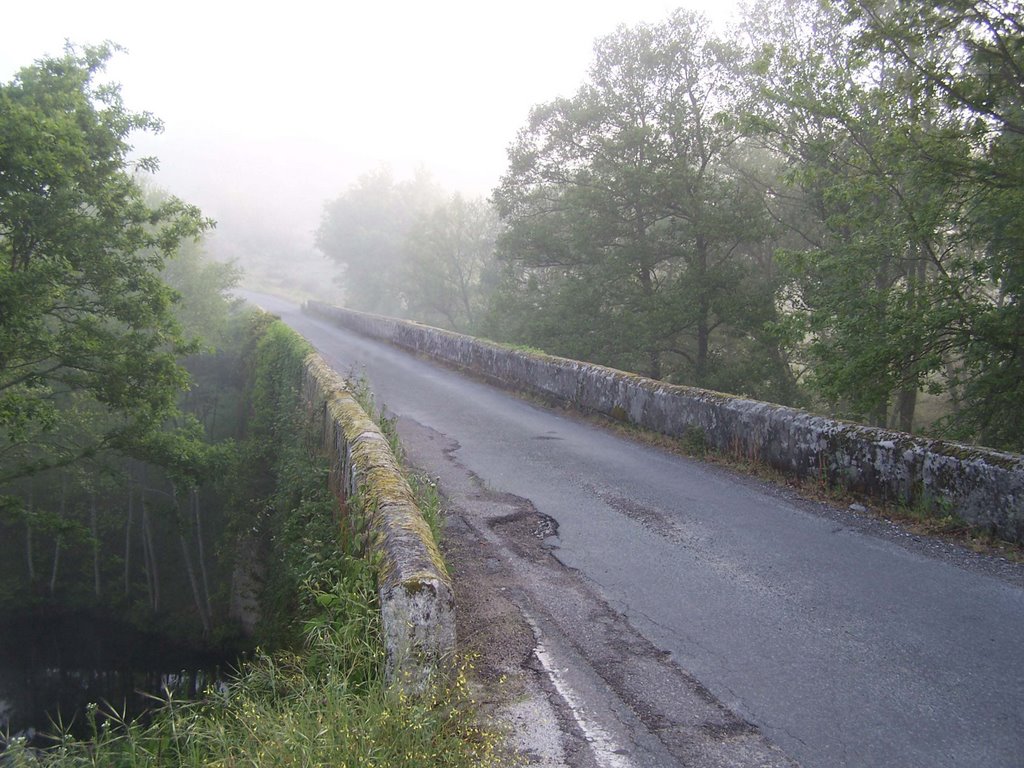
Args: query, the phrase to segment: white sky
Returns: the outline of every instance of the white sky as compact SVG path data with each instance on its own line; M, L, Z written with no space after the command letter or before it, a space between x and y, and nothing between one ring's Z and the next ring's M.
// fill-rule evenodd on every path
M8 82L19 68L46 54L60 54L65 38L79 44L113 40L129 50L114 57L108 74L121 84L128 108L151 111L165 122L165 133L153 138L136 136L136 147L161 159L159 184L220 220L220 228L250 226L290 233L308 244L325 201L335 198L360 175L384 164L400 178L423 166L447 189L487 196L505 168L505 151L533 105L574 92L586 76L594 40L621 25L663 20L677 5L702 10L718 22L730 12L735 0L476 0L294 2L269 4L184 0L172 2L36 0L6 4L0 26L0 81Z

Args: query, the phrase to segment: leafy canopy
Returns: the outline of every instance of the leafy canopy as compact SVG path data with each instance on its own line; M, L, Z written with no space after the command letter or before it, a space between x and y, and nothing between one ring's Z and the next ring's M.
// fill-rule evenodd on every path
M128 445L134 437L161 424L188 380L175 358L193 347L183 336L172 310L176 294L162 282L160 272L183 239L196 237L212 224L196 208L171 197L150 205L132 173L157 167L154 158L131 161L129 138L134 131L160 131L161 123L150 114L126 110L117 86L97 82L116 46L109 44L79 49L69 45L61 57L41 59L0 88L0 458L7 478L31 472L33 466L61 463L104 445ZM73 396L88 396L117 417L92 446L61 446L58 436L61 407Z
M760 240L766 235L759 190L743 183L744 145L732 117L742 96L736 47L713 35L704 17L680 9L662 24L623 28L597 42L589 79L575 95L535 107L509 152L509 167L493 197L507 228L499 243L510 274L498 307L516 339L564 354L701 386L732 386L771 345L760 329L773 312L771 285L755 263ZM753 390L778 392L780 375L769 373Z

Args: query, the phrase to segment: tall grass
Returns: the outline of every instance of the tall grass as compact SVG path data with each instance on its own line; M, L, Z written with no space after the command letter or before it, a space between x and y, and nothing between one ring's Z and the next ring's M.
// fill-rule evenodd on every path
M365 766L396 767L449 766L456 768L505 765L498 738L477 724L463 674L440 681L426 692L416 696L384 682L382 646L372 577L337 585L334 591L308 595L323 610L307 624L306 645L297 652L260 653L244 666L236 678L198 703L166 700L150 725L125 723L115 711L94 710L94 740L84 742L57 735L56 747L40 752L15 739L2 759L9 766Z
M398 462L405 465L405 453L398 434L396 419L387 415L385 406L378 407L374 396L365 377L357 376L352 373L346 382L360 406L379 427ZM440 541L443 524L442 500L435 481L425 474L414 472L407 472L407 477L416 502L436 541Z

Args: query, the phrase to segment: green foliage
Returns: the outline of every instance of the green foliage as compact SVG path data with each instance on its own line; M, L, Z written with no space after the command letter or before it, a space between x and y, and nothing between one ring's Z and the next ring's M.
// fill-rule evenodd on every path
M383 170L361 177L350 189L325 207L322 221L316 236L317 247L328 257L345 268L340 280L347 305L361 310L402 315L405 309L402 275L407 238L418 217L428 212L441 197L440 191L428 176L422 174L407 182L395 182L389 173Z
M1024 447L1024 423L1018 417L1024 370L1020 363L1020 296L1014 276L1021 260L1020 207L1024 154L1019 150L1019 117L1022 106L1020 3L842 1L835 4L795 0L761 3L746 26L756 97L746 111L747 129L786 162L786 172L770 179L772 214L792 232L783 264L785 284L780 296L794 350L816 395L838 414L911 431L919 392L946 393L950 407L944 434L1018 450Z
M220 347L227 334L233 332L233 315L239 301L225 298L229 291L237 286L242 274L235 264L216 261L207 256L204 244L199 240L188 239L181 242L173 258L167 261L161 272L161 278L174 293L174 314L184 337L205 347L204 351ZM148 198L158 204L166 199L166 195L149 191Z
M312 573L323 571L336 576L337 567L324 566L338 556L332 537L324 535L324 526L333 526L335 502L327 488L325 467L312 447L300 405L299 385L304 360L312 348L281 322L262 313L253 314L245 353L247 390L244 399L247 405L244 432L230 477L232 514L238 532L255 532L260 540L271 545L282 564L270 570L261 603L264 625L260 631L263 641L275 646L285 644L296 628L299 590Z
M509 168L494 196L507 230L499 243L507 271L486 332L495 338L534 345L558 354L642 372L652 377L705 386L742 384L742 390L787 399L787 372L774 338L762 330L775 314L769 252L760 244L769 234L759 189L743 181L743 167L752 161L731 116L739 104L738 49L711 34L704 18L679 10L663 23L623 29L597 42L588 82L573 96L535 107L509 154ZM759 376L739 373L755 357L761 369Z
M388 416L384 405L378 407L373 393L365 377L351 376L345 381L353 395L365 413L376 423L387 440L392 453L399 462L404 461L404 453L399 437L395 418Z
M456 194L435 205L432 210L419 216L410 229L403 251L404 257L403 271L399 275L409 316L423 322L465 332L478 326L485 304L498 278L494 257L495 240L498 232L498 221L494 210L482 200L465 200L461 195Z
M404 462L404 452L398 432L396 418L388 416L383 405L378 408L375 398L365 377L350 376L346 382L360 406L378 426L388 442L390 450L400 464ZM435 480L424 474L411 470L406 472L407 478L418 508L429 527L435 542L440 543L443 527L442 499Z
M892 397L900 398L894 417L904 429L911 429L916 394L942 366L942 352L949 343L940 307L942 257L949 245L942 215L957 205L956 191L935 184L927 164L912 149L931 140L942 109L886 61L875 60L854 45L844 19L827 6L808 2L765 7L751 24L765 74L760 100L749 112L765 143L788 160L790 169L778 186L800 202L785 214L786 222L800 231L803 242L789 252L784 274L790 281L785 295L808 343L805 348L810 383L840 414L887 425Z
M62 57L41 59L0 87L0 490L6 502L0 520L4 575L22 584L9 607L24 607L38 601L127 611L146 624L160 616L187 636L196 617L181 596L191 594L207 635L217 569L204 550L212 550L223 521L216 508L217 478L233 458L230 444L208 445L205 420L180 409L189 380L183 357L199 350L201 335L215 336L228 325L224 292L232 285L232 274L205 261L196 239L212 224L194 207L167 195L146 191L134 173L156 169L156 159L129 160L134 132L161 130L153 115L128 111L115 84L100 84L103 69L117 48L106 44L77 50L68 44ZM193 589L160 589L186 571ZM184 244L187 256L175 261Z
M15 738L4 755L5 762L17 767L40 766L60 768L85 764L131 766L290 765L379 766L417 768L448 766L455 768L507 765L497 737L477 724L464 675L460 674L451 685L443 681L422 695L413 696L383 682L383 654L374 591L364 580L335 585L332 591L313 593L313 602L322 607L319 622L310 630L302 653L257 654L222 691L210 690L202 702L167 701L150 726L127 722L115 711L99 711L93 741L82 742L58 735L55 748L38 753Z
M195 208L170 197L151 207L131 174L129 136L137 130L159 130L160 123L150 115L126 110L116 86L94 82L115 49L105 45L77 50L69 46L63 57L40 60L0 87L0 438L0 455L8 478L35 471L40 466L59 465L112 442L128 443L134 435L157 428L171 411L187 378L175 357L193 348L182 335L173 313L174 293L160 280L160 271L183 239L195 237L209 224ZM60 424L60 403L70 393L83 393L117 416L84 445L69 446L46 439ZM154 168L154 159L137 160L135 167Z
M509 764L498 736L479 726L463 671L452 680L441 676L422 694L410 694L387 682L375 562L360 557L367 522L358 499L347 499L346 525L339 524L337 502L328 490L326 470L299 397L300 372L309 346L280 322L258 314L252 318L247 346L252 373L250 429L234 469L237 498L247 500L234 511L239 524L260 529L269 546L270 568L263 601L263 639L279 648L275 653L257 651L225 688L210 690L198 703L167 700L148 725L128 722L115 711L93 710L93 738L85 743L57 733L54 748L40 753L16 738L9 744L3 760L15 766L125 765L136 766L274 765L279 764L409 766L496 766Z
M703 428L693 425L688 425L680 439L680 445L683 451L688 455L702 457L706 455L708 451L707 439Z
M943 226L959 235L954 259L946 274L945 320L951 328L955 354L949 355L948 385L955 406L945 425L948 434L1024 452L1024 417L1019 406L1024 390L1024 148L1021 138L1024 131L1024 5L1018 0L990 3L955 0L926 4L903 2L888 4L862 0L843 4L865 50L892 61L907 71L918 89L933 94L945 107L936 137L912 151L929 162L933 180L945 188L959 190L965 204L944 219Z
M129 445L89 450L109 423L112 415L91 397L78 393L58 403L61 422L55 437L76 460L58 468L44 467L3 485L5 503L0 510L0 577L20 585L3 607L14 612L39 604L114 612L145 628L159 628L178 640L216 643L225 638L231 548L226 546L225 477L236 462L236 446L229 437L238 399L237 358L222 353L205 360L177 417L157 428L133 436Z
M201 511L210 494L198 491L230 461L230 445L208 446L201 424L177 409L189 379L180 358L197 349L201 323L191 321L186 335L179 320L196 299L195 282L176 291L164 281L164 270L183 242L195 240L210 224L195 208L169 196L146 195L133 173L156 168L155 159L129 160L131 134L162 127L152 115L127 111L116 86L96 83L115 47L107 44L78 50L68 45L63 57L42 59L0 87L0 488L17 512L0 517L6 540L5 573L15 574L22 586L11 604L21 607L41 599L83 606L116 607L136 612L138 577L144 571L151 609L142 621L170 610L182 636L192 624L185 601L160 600L159 572L176 572L168 563L174 548L151 546L157 532L184 551L196 607L209 630L210 588L200 590L197 562L208 585L204 540L219 531L217 515ZM228 276L207 271L202 287L209 302L222 302ZM178 282L203 269L197 248L187 263L175 265Z
M353 308L411 318L423 322L464 332L476 328L498 276L493 255L498 226L497 218L490 205L481 200L467 199L458 194L447 196L423 173L410 181L396 182L384 171L360 178L350 189L326 207L317 235L317 248L345 269L338 282L343 286L345 303Z
M943 396L947 415L930 425L936 433L1024 451L1024 313L1021 293L1024 286L1024 79L1024 4L949 0L928 5L910 0L762 0L730 38L715 37L701 18L678 10L661 24L624 28L597 42L591 75L575 95L536 106L509 152L509 167L493 197L507 228L498 242L504 270L481 329L487 336L675 381L788 403L806 403L834 414L909 431L920 428L918 395Z
M409 476L409 482L415 498L417 506L430 529L435 542L440 543L443 531L444 519L443 500L437 485L437 480L427 475L419 473L414 473Z

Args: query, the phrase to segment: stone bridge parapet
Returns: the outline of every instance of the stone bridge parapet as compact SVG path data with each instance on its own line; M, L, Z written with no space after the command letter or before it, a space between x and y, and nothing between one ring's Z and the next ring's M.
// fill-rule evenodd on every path
M319 302L308 302L305 309L350 329L478 375L508 389L527 392L547 400L626 421L644 429L679 438L697 437L711 449L764 463L791 475L817 478L826 483L888 501L929 507L954 514L1009 541L1024 543L1024 456L860 425L815 415L801 410L690 387L673 385L593 364L521 350L416 323L344 309Z

